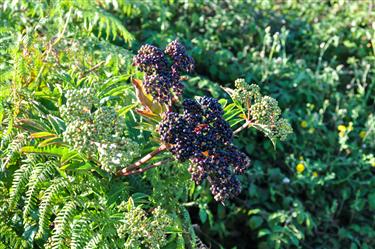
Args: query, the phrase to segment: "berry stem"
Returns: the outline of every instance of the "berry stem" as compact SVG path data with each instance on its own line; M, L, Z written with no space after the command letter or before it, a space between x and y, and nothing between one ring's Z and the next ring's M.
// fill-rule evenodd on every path
M133 169L135 170L129 171L123 174L123 176L127 176L135 174L139 174L144 172L150 169L160 166L169 162L173 160L174 159L165 159L167 160L160 161L143 168Z
M127 166L127 167L120 170L116 173L116 175L121 176L127 175L130 172L140 168L140 166L147 162L155 156L167 149L169 148L169 146L164 144L160 146L160 147L153 151L149 153L142 158L136 162Z
M233 132L233 134L237 134L238 133L244 129L250 126L252 122L250 121L252 120L246 120L246 122L240 127Z
M100 67L101 65L105 63L105 61L102 61L100 62L86 71L82 73L85 75L94 71Z

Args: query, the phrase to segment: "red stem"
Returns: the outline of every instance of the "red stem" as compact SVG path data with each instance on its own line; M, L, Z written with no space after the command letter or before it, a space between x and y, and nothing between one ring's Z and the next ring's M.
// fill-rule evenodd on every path
M162 165L171 161L173 160L171 159L165 159L167 160L160 161L143 168L136 169L131 171L129 171L123 174L123 176L128 176L130 175L142 173L148 170Z
M168 149L168 146L163 144L160 147L153 151L148 154L136 162L127 166L127 167L117 171L116 175L120 176L125 175L129 172L140 168L140 166L147 162L155 156L167 149Z

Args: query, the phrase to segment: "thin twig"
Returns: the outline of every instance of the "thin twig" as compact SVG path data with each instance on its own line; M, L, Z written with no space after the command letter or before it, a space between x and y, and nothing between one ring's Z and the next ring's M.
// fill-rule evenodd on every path
M94 66L83 73L85 75L92 72L98 68L103 64L106 62L104 61L102 61L100 62Z
M58 36L57 39L56 38L51 46L52 48L55 45L62 39L65 32L68 24L70 20L70 17L73 9L71 6L70 8L67 15L65 24L64 25L62 30Z
M66 21L62 29L58 35L56 39L50 42L48 47L44 53L42 54L43 58L43 62L46 62L49 55L55 45L62 39L67 27L68 23L69 23L72 10L72 7L71 7L68 12L66 19ZM45 63L43 63L34 82L38 82L38 81L42 74L45 68Z
M130 171L127 172L122 175L123 176L127 176L135 174L139 174L144 172L148 170L162 165L172 161L173 159L170 158L162 161L157 162L146 167L137 169Z
M238 133L244 129L248 127L250 127L248 126L252 123L251 122L250 120L247 120L243 125L233 132L233 134L237 134Z
M117 171L116 175L120 176L125 175L129 172L140 168L140 166L147 162L155 156L169 148L168 146L163 144L160 147L153 151L148 154L136 162L127 166L127 167Z

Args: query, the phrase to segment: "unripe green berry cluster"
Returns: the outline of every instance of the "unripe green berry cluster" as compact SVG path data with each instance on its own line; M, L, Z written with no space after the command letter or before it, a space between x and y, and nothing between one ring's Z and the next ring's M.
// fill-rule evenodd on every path
M70 122L77 120L77 118L83 120L89 118L91 109L98 101L95 95L95 91L91 88L83 88L79 89L71 90L66 91L65 95L66 101L65 105L60 107L60 111L61 115L65 121Z
M231 97L240 103L245 110L245 113L250 113L249 118L253 123L255 128L260 128L266 135L272 139L276 139L285 140L289 134L293 132L292 128L286 119L280 117L282 112L278 104L277 100L269 96L264 96L260 93L260 89L258 85L254 84L247 84L244 79L237 79L235 82L236 89L231 93Z
M63 134L64 141L80 152L84 153L98 160L102 169L112 173L116 171L118 167L128 164L136 157L140 156L140 148L137 143L126 137L126 127L124 118L118 116L114 108L105 106L95 106L98 101L95 95L95 91L89 87L84 89L70 90L65 94L66 102L60 109L63 117L67 124L66 130Z
M82 120L77 120L69 123L68 124L64 133L63 134L63 140L69 144L75 149L83 153L92 155L96 152L95 139L95 125L89 122Z
M236 91L235 89L232 97L237 100L243 103L247 101L254 102L256 102L260 100L262 96L260 92L260 88L258 85L254 84L249 84L243 79L237 79L235 82Z
M97 143L98 157L103 169L109 172L114 172L117 168L130 163L132 159L139 156L139 146L136 142L124 137L120 137L122 138L117 139L112 143Z
M117 233L120 238L126 239L125 248L161 248L166 245L167 241L165 232L172 223L171 218L167 215L166 211L158 207L152 211L152 215L148 216L146 212L138 206L126 212L122 224L117 226Z
M273 98L268 96L264 96L258 101L253 104L250 108L252 116L252 118L256 119L259 122L263 124L269 125L273 125L280 115L281 113L281 109L279 108L277 100Z

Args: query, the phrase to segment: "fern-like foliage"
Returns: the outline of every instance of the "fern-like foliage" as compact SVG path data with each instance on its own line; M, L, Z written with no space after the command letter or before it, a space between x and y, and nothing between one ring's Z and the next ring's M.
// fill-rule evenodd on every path
M124 41L128 43L135 39L134 38L133 35L128 31L120 20L115 16L109 12L105 8L106 6L98 2L83 0L78 1L60 1L60 5L63 6L72 7L74 14L76 18L82 19L83 23L83 26L87 31L92 32L97 29L99 37L104 37L108 40L112 35L112 40L115 40L118 35L125 40ZM118 1L114 1L115 4Z
M25 206L23 213L23 220L27 219L27 216L30 215L31 211L37 206L38 196L37 198L39 188L42 183L47 180L47 178L51 176L54 172L56 168L56 164L51 161L49 161L45 163L40 163L36 165L36 166L33 170L28 181L26 195Z
M91 9L86 9L82 12L85 26L88 30L92 32L93 27L97 27L99 31L97 36L102 37L103 35L103 30L105 30L105 39L109 39L111 34L114 41L118 35L122 38L127 42L131 42L134 38L131 34L123 25L119 19L110 14L106 11L102 9L96 8Z
M19 249L28 248L28 244L26 240L25 240L16 233L13 228L8 225L0 219L0 247L1 249L1 244L6 247L3 248L15 248Z
M10 194L10 206L14 208L15 206L18 202L23 192L26 188L27 183L28 185L29 178L35 166L35 165L32 159L29 158L25 160L24 159L23 163L19 169L15 171L11 189Z
M100 233L96 233L88 242L89 243L85 244L83 248L86 249L90 249L99 248L100 244L102 243L103 237Z
M62 178L57 178L51 181L51 185L45 190L44 195L41 202L39 206L39 221L38 232L36 236L40 238L42 236L46 233L50 225L50 220L52 213L52 208L55 200L61 193L63 189L68 187L68 183L66 179Z
M9 142L7 145L5 150L3 156L0 161L0 168L6 168L15 160L19 157L21 147L25 145L26 135L27 137L26 133L21 133L14 136L4 136L3 143L3 144Z
M64 244L67 237L69 237L70 229L70 223L72 219L75 212L76 204L74 201L68 201L61 210L57 216L54 222L54 226L52 240L52 249L57 249L61 248Z
M88 243L87 239L91 237L91 235L87 228L88 228L89 222L87 218L79 216L79 218L73 220L72 225L71 239L70 246L73 249L81 249L85 243Z
M57 20L54 21L60 24L65 22L68 17L66 14L70 9L71 18L75 23L75 27L88 34L96 33L99 37L103 37L108 40L109 39L115 40L119 35L126 43L130 43L134 38L132 34L128 31L120 20L106 9L107 6L98 1L80 0L60 0L51 2L49 1L40 1L39 3L36 1L9 1L5 0L0 6L3 9L9 11L14 14L18 15L17 11L27 8L34 10L33 12L26 12L26 18L43 18L49 15ZM130 14L134 9L134 5L133 8L126 8L127 13Z

